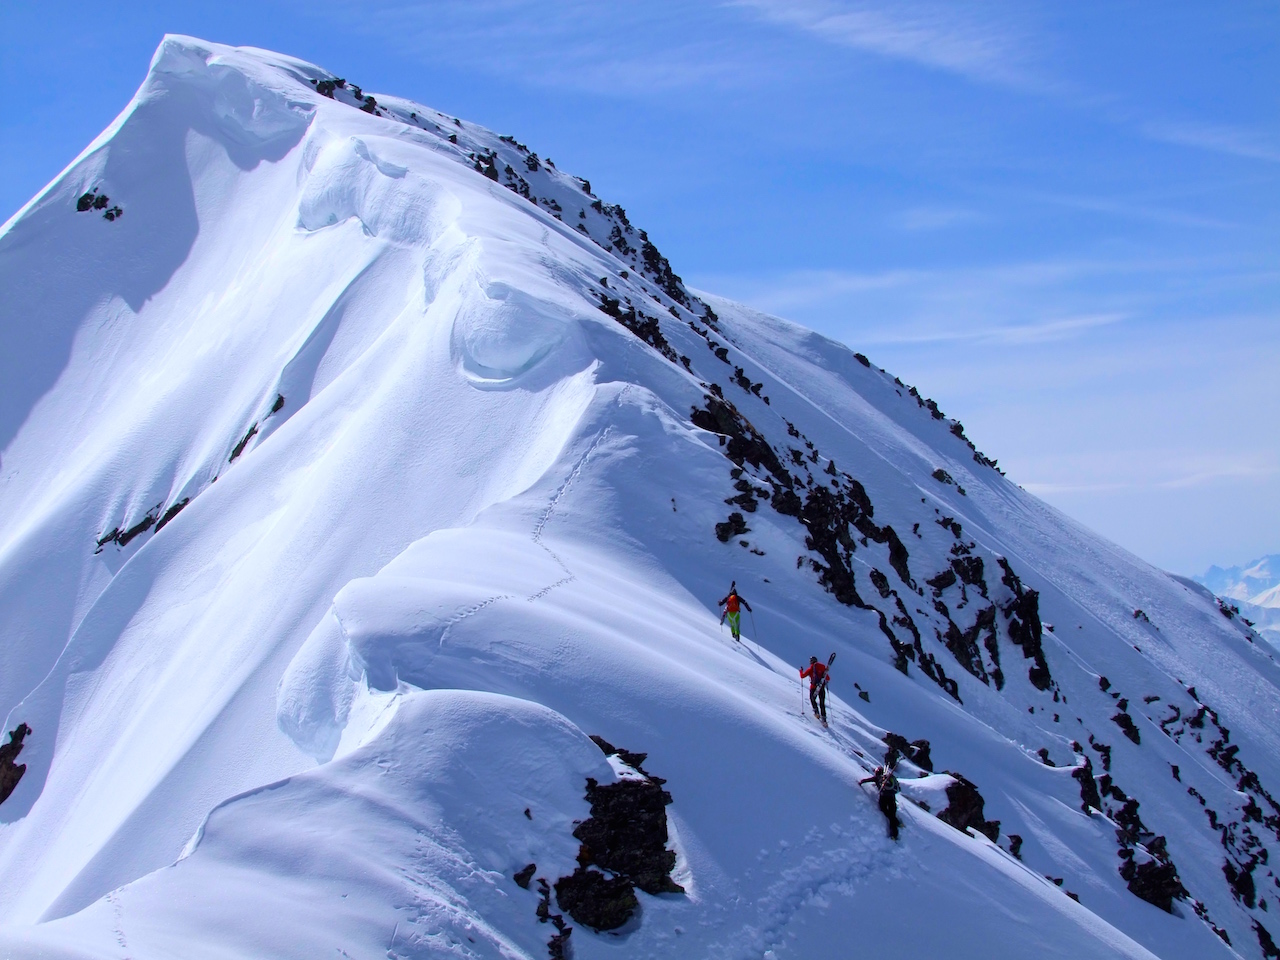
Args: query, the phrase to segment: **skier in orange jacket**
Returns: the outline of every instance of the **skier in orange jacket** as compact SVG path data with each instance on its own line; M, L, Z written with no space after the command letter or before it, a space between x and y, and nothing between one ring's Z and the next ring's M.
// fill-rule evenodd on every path
M736 592L736 581L732 581L729 593L717 603L723 609L720 621L723 624L727 618L733 639L740 642L740 606L746 608L749 613L752 609L748 602Z

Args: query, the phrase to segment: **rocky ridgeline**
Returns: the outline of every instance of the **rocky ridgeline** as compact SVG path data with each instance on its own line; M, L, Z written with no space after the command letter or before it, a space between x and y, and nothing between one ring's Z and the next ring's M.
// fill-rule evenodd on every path
M675 316L674 306L693 310L702 305L693 298L667 260L650 240L645 231L634 228L622 206L603 203L592 191L589 181L559 172L550 158L542 158L511 136L496 136L486 130L465 124L461 120L394 98L381 103L347 80L332 75L309 78L307 82L319 94L370 114L406 124L439 137L453 149L458 160L562 222L572 223L576 230L619 259L633 271L651 282L662 295L654 297Z
M863 484L828 458L794 424L784 420L788 436L796 442L780 450L725 397L723 388L712 382L702 407L690 410L691 423L719 436L737 494L725 502L736 509L714 531L722 543L750 532L744 514L757 512L761 504L800 522L808 555L797 557L797 567L808 567L839 603L876 613L880 630L890 645L895 666L905 674L912 662L952 697L960 701L959 686L943 664L948 659L988 686L1004 689L1005 673L1001 663L1000 639L1012 644L1029 664L1027 675L1032 687L1061 700L1043 650L1037 592L1024 586L1007 561L964 538L961 524L935 509L930 519L953 538L946 567L918 582L911 569L911 554L893 525L876 523L874 506ZM861 548L870 554L867 578L874 593L860 589L853 556ZM992 567L1001 573L995 585L986 579ZM920 537L918 521L912 533ZM924 598L932 611L920 606Z

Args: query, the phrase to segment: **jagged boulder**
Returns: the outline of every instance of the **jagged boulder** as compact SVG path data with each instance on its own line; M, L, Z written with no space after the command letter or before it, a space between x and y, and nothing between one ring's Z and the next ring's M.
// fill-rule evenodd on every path
M590 850L591 862L609 871L626 877L639 888L651 894L684 891L669 877L677 859L675 853L667 848L668 834L665 806L673 799L655 778L622 780L604 786L589 778L586 798L592 803L592 817L575 827L574 835Z
M9 735L9 741L0 746L0 803L4 802L13 793L27 768L25 764L15 764L15 760L22 750L24 738L32 733L32 729L25 723L20 723Z
M1171 914L1173 901L1187 895L1174 865L1170 862L1153 859L1138 863L1135 858L1126 858L1120 869L1120 874L1130 891L1143 900Z
M581 843L576 871L555 883L557 903L578 923L597 930L614 930L627 922L639 905L634 892L636 887L650 894L685 892L670 876L676 862L676 853L667 848L669 837L665 807L673 801L670 793L663 788L664 780L649 774L641 767L648 755L617 748L597 735L591 738L607 756L615 756L639 775L603 785L588 777L586 798L591 804L591 816L576 827L572 833Z
M556 899L560 906L578 923L597 930L612 930L623 926L630 918L639 905L631 882L624 877L607 878L600 871L580 866L574 873L558 880L555 885Z
M1000 821L984 819L984 799L974 784L959 774L947 770L954 782L946 788L948 807L937 815L939 819L961 831L972 828L996 843L1000 832Z
M1102 802L1090 759L1086 756L1083 763L1075 768L1072 772L1072 777L1079 782L1082 807L1086 812L1091 808L1101 810Z
M930 742L924 738L913 741L907 741L905 737L893 732L887 732L883 739L887 748L884 760L885 766L893 766L897 761L899 757L904 757L913 763L921 769L929 772L933 771Z

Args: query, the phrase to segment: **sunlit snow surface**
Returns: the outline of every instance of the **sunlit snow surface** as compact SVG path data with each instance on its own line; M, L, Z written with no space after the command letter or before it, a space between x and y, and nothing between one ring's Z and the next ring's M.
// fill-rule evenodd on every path
M1223 823L1249 824L1261 850L1278 838L1249 814L1236 776L1209 754L1217 725L1161 732L1168 710L1210 705L1260 787L1280 797L1277 669L1268 650L1202 592L1160 573L1066 520L998 474L891 377L828 339L707 295L674 298L643 267L636 233L608 239L620 217L586 187L489 132L389 96L365 113L347 87L333 100L315 91L323 70L275 55L168 37L138 95L112 127L0 233L0 713L31 726L24 779L0 809L0 955L19 957L545 957L551 931L512 874L531 861L550 882L573 869L586 780L617 776L588 733L649 756L645 768L666 780L680 894L642 895L640 916L618 935L574 929L575 957L1259 957L1278 885L1262 861L1252 907L1225 880ZM689 421L714 383L779 452L798 446L856 478L909 549L913 584L894 577L882 544L858 544L852 559L862 597L883 605L869 571L887 571L959 695L951 698L913 662L901 674L875 612L842 605L817 582L801 522L762 503L740 538L716 539L736 491L720 439ZM1039 595L1052 690L1032 687L1021 652L1001 634L1004 689L965 671L934 636L931 577L948 568L956 541L940 520L954 517L999 584L998 555ZM1112 819L1084 813L1073 767L1086 755L1104 773L1089 734L1111 747L1111 774L1166 843L1183 883L1231 948L1183 900L1168 915L1125 889ZM858 785L883 753L885 731L931 740L934 765L976 783L1002 829L998 845L939 821L946 779L904 767L903 840L890 843L872 795ZM837 650L829 732L806 717L795 666ZM646 309L686 365L668 358L601 311L602 295ZM718 626L715 603L734 578L753 608L739 646ZM125 212L112 222L75 202L95 187ZM704 303L714 308L727 364L706 341ZM953 586L944 601L958 620L981 604ZM1114 722L1120 696L1142 735L1134 745Z

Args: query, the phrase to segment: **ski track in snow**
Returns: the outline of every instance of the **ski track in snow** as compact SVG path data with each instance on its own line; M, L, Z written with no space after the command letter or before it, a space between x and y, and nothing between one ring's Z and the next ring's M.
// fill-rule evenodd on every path
M565 577L544 587L526 599L530 602L534 602L546 596L553 590L574 581L576 577L560 556L543 542L543 531L554 515L557 507L569 491L575 480L579 477L598 447L608 438L612 428L606 428L597 435L551 498L546 508L536 522L532 535L533 542L543 549L565 573ZM625 388L618 398L619 403L626 392Z

